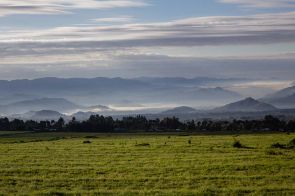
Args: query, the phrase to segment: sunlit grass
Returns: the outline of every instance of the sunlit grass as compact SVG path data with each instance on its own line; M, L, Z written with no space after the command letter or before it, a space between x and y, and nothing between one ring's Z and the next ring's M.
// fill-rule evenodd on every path
M295 149L270 149L273 143L287 143L295 137L295 135L280 134L229 136L189 136L167 135L107 135L101 134L94 137L87 137L95 134L43 133L45 134L34 134L20 135L16 138L12 136L0 139L0 194L112 194L116 195L121 194L126 195L135 194L165 195L220 194L226 195L247 194L295 194ZM236 139L249 148L234 148L233 144Z

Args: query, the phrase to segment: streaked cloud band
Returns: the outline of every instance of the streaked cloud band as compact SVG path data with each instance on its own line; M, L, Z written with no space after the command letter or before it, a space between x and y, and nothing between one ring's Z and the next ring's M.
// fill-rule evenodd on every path
M293 0L219 0L219 2L223 3L232 4L236 4L240 5L244 7L251 8L294 8L295 6L295 1Z
M156 23L138 23L117 25L105 26L96 26L96 25L84 27L61 27L43 30L11 31L2 31L0 37L0 43L20 43L24 42L35 43L41 43L42 46L47 42L49 46L54 44L59 45L67 44L71 47L76 47L84 44L88 46L95 45L99 45L105 47L129 47L134 46L138 47L153 46L180 46L203 45L245 44L250 43L259 43L263 44L285 42L295 42L295 12L289 12L287 13L265 14L246 16L220 16L208 17L188 18L179 20Z
M68 13L72 11L70 10L77 9L106 9L117 8L136 7L140 7L149 5L143 0L24 0L26 1L18 0L0 0L0 16L3 16L19 14L57 14Z

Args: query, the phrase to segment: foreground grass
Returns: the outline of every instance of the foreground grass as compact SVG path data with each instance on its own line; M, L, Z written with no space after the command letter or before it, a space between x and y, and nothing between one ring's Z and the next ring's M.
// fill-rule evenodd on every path
M270 147L274 142L287 143L295 137L295 135L278 134L258 135L245 135L234 138L233 136L200 136L158 135L97 135L97 137L84 137L91 134L45 133L41 134L31 133L4 136L0 137L0 194L43 195L60 195L64 194L85 195L103 194L120 195L140 194L153 195L209 195L213 194L228 195L246 194L257 195L295 195L295 149L271 149ZM239 141L248 148L233 148L234 139Z

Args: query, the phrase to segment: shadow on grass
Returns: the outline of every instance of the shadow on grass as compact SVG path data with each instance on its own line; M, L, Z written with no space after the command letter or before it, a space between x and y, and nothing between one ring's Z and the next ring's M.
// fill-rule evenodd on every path
M256 148L246 146L241 143L241 142L236 140L236 142L235 140L232 146L235 148L242 149L254 149Z
M55 137L51 138L42 139L26 140L19 140L8 142L6 142L12 144L23 143L27 143L42 142L46 142L55 141L67 139L66 137Z
M148 143L140 143L142 144L137 144L134 146L138 147L142 147L146 146L146 147L151 145Z
M275 143L271 145L271 148L286 149L295 149L295 139L291 140L288 144Z

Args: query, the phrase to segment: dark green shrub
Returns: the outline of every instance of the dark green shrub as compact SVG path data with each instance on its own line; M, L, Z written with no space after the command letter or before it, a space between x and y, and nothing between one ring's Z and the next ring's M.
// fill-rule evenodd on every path
M295 147L295 139L291 140L288 144L284 144L276 143L271 145L271 148L287 149L294 149Z
M233 147L236 148L243 148L244 146L239 142L241 141L236 141L233 143Z
M288 144L288 147L291 148L295 148L295 139L291 140Z
M272 144L271 147L272 148L286 149L288 147L286 145L278 143L274 143L276 144Z

